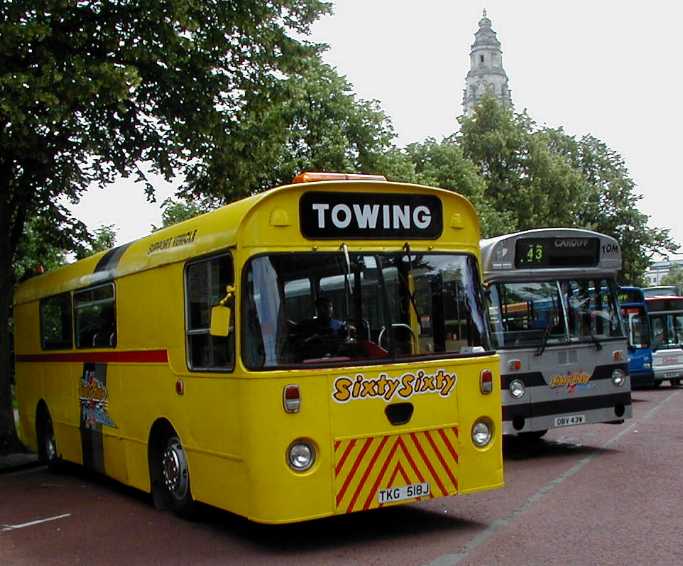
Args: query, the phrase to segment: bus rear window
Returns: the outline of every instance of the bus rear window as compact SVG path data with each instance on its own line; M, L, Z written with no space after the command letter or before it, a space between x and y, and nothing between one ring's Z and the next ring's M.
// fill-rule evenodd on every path
M41 345L43 350L58 349L71 349L73 344L72 339L72 331L71 298L69 292L59 295L43 299L40 303Z

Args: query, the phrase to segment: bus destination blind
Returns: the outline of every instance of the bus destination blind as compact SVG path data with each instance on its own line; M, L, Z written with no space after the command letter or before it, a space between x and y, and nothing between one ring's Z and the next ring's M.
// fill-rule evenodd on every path
M515 252L515 267L526 269L572 267L592 267L597 265L599 260L599 238L555 237L550 238L528 238L517 240Z
M324 192L307 192L301 197L299 205L301 234L308 239L436 239L441 235L443 228L443 216L441 200L437 197L430 195L388 194Z

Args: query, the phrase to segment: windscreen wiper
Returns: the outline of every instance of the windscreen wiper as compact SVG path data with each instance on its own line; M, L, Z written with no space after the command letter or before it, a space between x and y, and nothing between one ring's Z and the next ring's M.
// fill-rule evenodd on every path
M545 328L543 335L542 342L535 352L535 356L541 356L546 348L548 340L551 334L552 322L550 322Z
M602 349L602 345L601 343L595 335L591 332L590 335L590 337L595 346L597 351L603 350Z

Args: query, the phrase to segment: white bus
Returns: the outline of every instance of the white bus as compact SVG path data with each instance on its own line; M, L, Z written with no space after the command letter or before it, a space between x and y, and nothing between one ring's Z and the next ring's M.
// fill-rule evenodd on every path
M539 438L552 428L603 422L621 422L631 416L631 399L627 360L627 344L618 303L618 289L615 278L621 266L620 247L614 238L591 231L574 229L538 229L507 235L481 241L482 260L489 304L489 314L494 344L501 355L501 377L504 433L529 438Z

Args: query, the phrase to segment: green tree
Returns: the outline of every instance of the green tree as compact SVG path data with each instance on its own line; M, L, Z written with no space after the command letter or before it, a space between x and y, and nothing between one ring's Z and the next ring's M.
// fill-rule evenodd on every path
M209 164L213 169L195 167L180 195L188 201L207 197L225 203L258 191L289 183L297 173L304 171L362 172L372 174L383 174L390 178L410 179L414 177L410 164L392 143L395 136L391 122L380 108L378 102L358 99L352 90L352 85L331 67L317 58L307 58L287 79L283 85L284 96L267 107L251 109L244 114L237 133L231 141L231 151L218 156Z
M683 289L683 266L677 264L673 264L669 272L661 279L660 285L670 285L677 286L681 289Z
M545 133L537 131L534 122L526 113L516 114L500 105L491 95L482 98L471 117L460 117L461 129L455 138L462 147L463 155L474 163L485 183L484 196L494 209L508 217L511 231L564 225L569 226L573 225L583 199L584 184L579 173L574 169L565 157L551 151Z
M296 38L309 32L309 25L330 6L321 0L245 0L236 3L219 0L156 0L121 2L62 0L13 0L0 6L0 442L13 436L13 421L10 407L8 322L14 279L14 269L28 218L45 218L47 231L40 236L52 242L71 238L70 246L87 241L85 229L65 211L62 196L74 202L91 183L107 184L117 176L135 174L145 185L151 199L154 191L140 165L145 164L168 179L181 170L191 182L199 172L221 173L210 163L240 146L246 148L259 143L246 137L241 122L262 114L285 95L284 79L318 50ZM233 155L245 179L253 163L247 153ZM206 174L203 182L212 183Z
M464 157L462 148L457 142L453 135L439 142L431 138L422 143L411 144L404 150L414 167L416 175L416 182L454 191L466 196L473 204L477 210L480 218L482 237L513 231L516 220L510 212L496 210L492 201L485 197L486 184L471 161Z
M679 246L672 240L669 229L648 227L648 216L639 210L638 204L642 197L636 190L636 186L622 157L597 138L587 134L578 140L559 129L543 131L553 151L564 156L581 175L584 183L584 201L577 211L574 225L611 235L621 244L623 267L620 277L622 282L639 286L645 286L644 274L655 255L675 252Z
M108 250L114 247L116 243L116 229L115 225L100 225L95 231L89 243L76 251L76 259L82 259L99 252Z
M193 201L187 201L180 199L175 199L169 196L162 204L162 222L161 226L152 225L152 230L155 231L192 218L209 211L216 206L209 199L204 199Z

